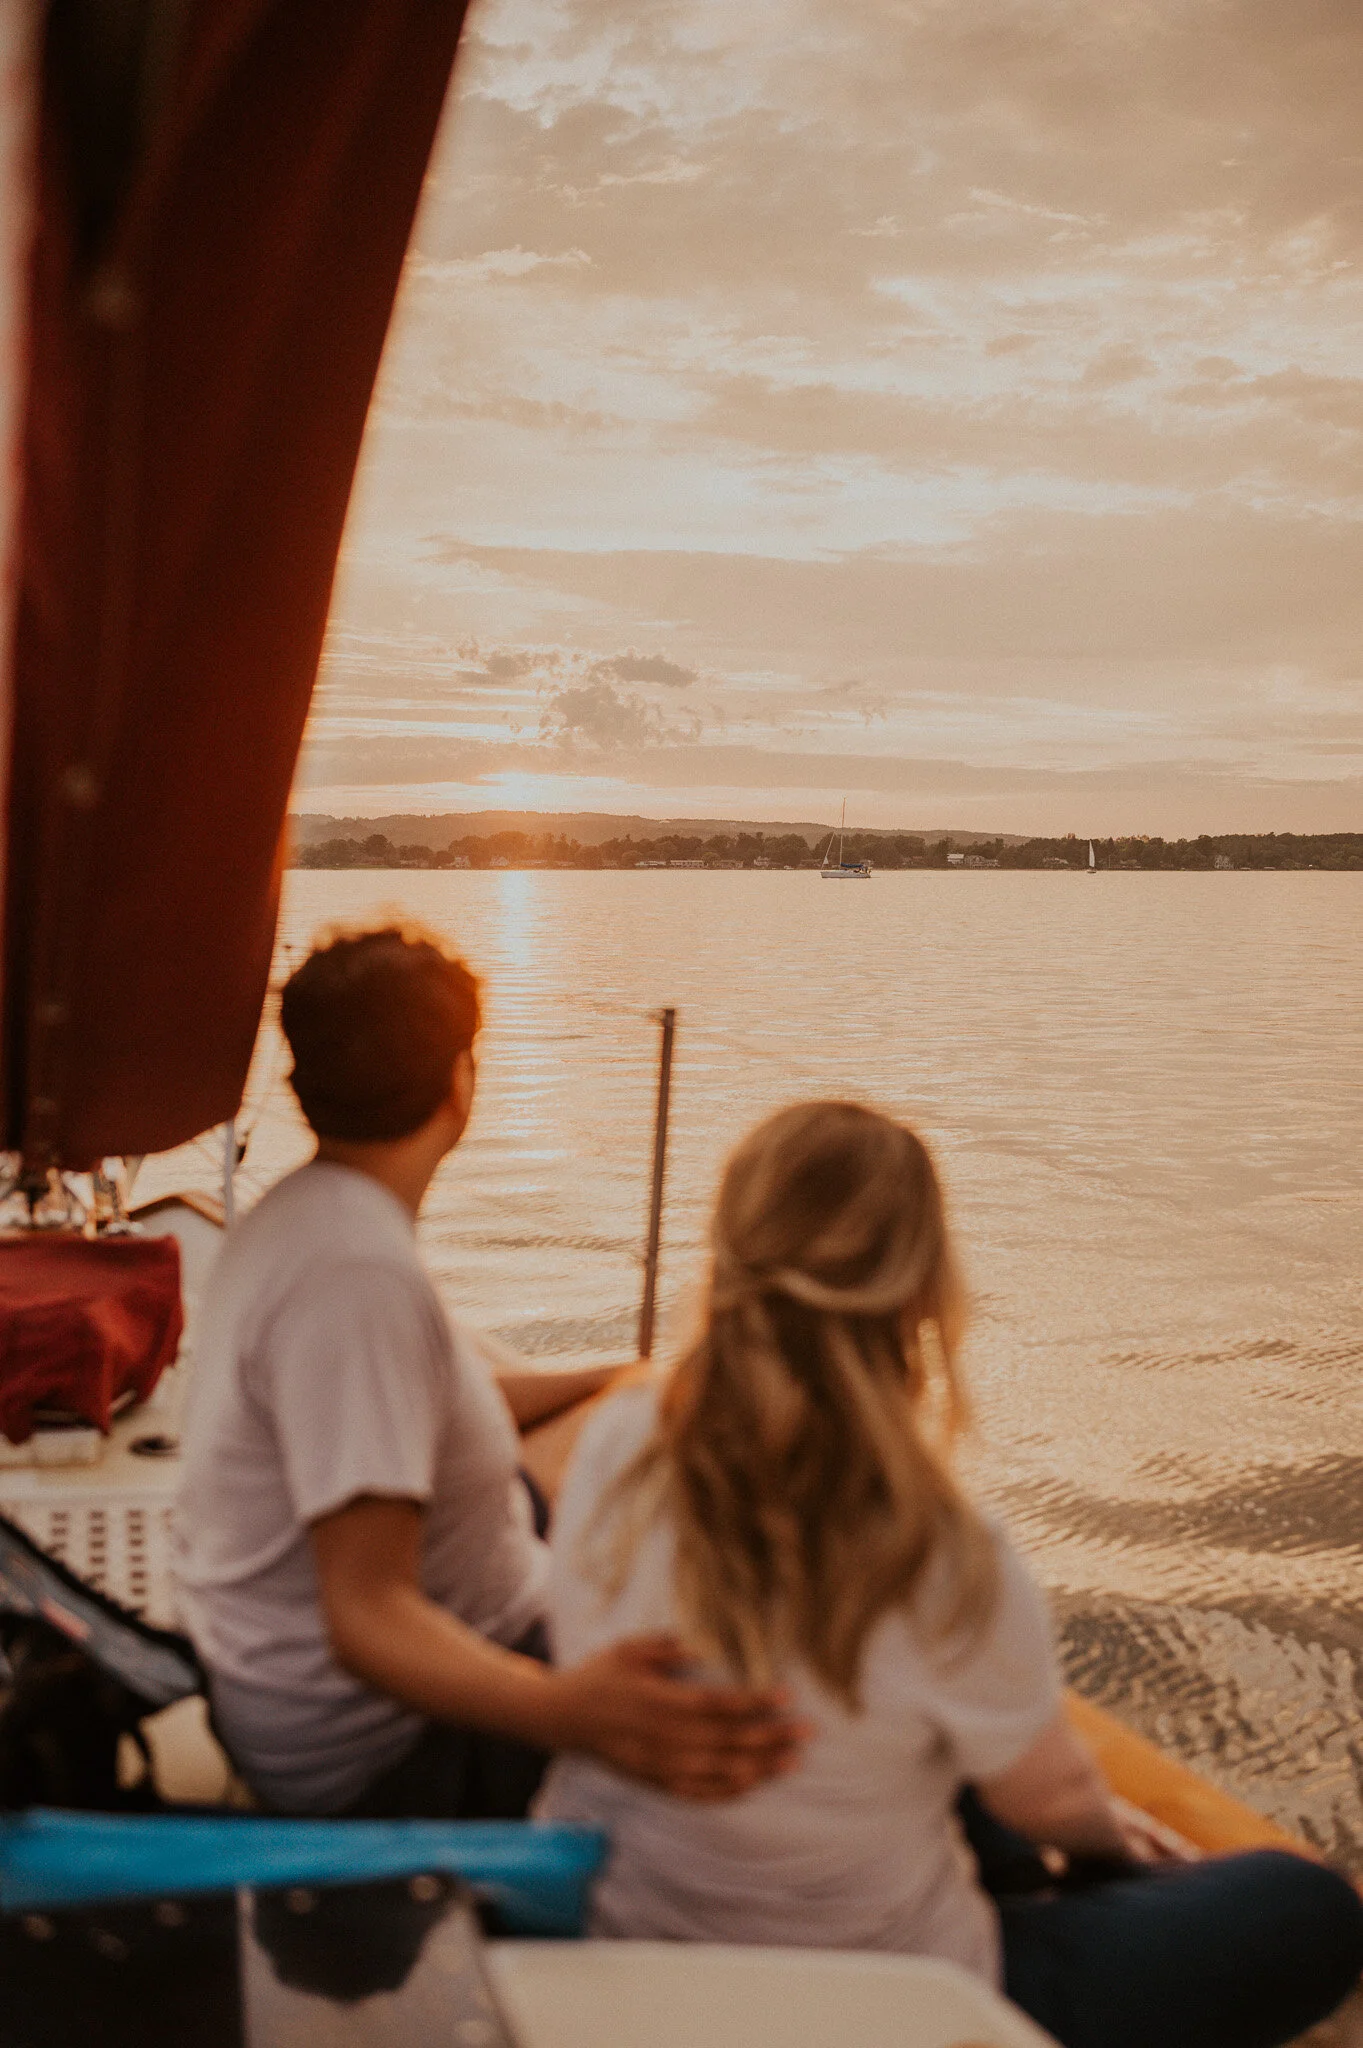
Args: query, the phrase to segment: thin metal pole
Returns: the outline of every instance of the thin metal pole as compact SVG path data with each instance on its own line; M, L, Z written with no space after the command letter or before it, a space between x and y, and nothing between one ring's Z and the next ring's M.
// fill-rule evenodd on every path
M234 1223L235 1211L234 1179L237 1163L236 1119L228 1119L223 1128L222 1196L225 1227L230 1229Z
M644 1284L639 1323L638 1351L640 1358L650 1358L653 1345L671 1079L676 1016L674 1007L661 1011L661 1034L650 1209L644 1269Z

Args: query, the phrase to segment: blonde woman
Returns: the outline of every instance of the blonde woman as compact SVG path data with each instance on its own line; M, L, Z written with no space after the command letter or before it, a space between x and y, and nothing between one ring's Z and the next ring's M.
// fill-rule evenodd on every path
M722 1179L703 1329L660 1388L639 1387L610 1400L583 1436L558 1510L550 1601L556 1656L571 1665L641 1631L675 1630L703 1675L786 1689L811 1738L790 1772L725 1805L686 1805L582 1756L553 1765L538 1811L606 1826L614 1848L595 1900L595 1930L603 1935L880 1949L945 1956L1004 1987L1068 2048L1272 2048L1333 2008L1363 1965L1363 1907L1344 1880L1303 1860L1270 1852L1154 1872L1065 1719L1044 1600L1003 1531L971 1503L952 1474L951 1443L967 1417L958 1364L964 1300L933 1160L911 1130L854 1103L794 1106L769 1120L739 1145ZM967 1786L979 1841L1029 1866L1043 1888L996 1902L985 1890L958 1816ZM1105 1872L1107 1880L1064 1891L1050 1883L1033 1843Z

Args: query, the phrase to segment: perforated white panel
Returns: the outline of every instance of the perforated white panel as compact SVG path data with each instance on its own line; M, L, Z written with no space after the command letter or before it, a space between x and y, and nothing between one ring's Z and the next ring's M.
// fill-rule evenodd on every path
M165 1494L95 1496L73 1489L66 1493L46 1489L39 1495L5 1501L4 1510L39 1545L90 1584L160 1626L175 1626L176 1610L170 1570L173 1506Z

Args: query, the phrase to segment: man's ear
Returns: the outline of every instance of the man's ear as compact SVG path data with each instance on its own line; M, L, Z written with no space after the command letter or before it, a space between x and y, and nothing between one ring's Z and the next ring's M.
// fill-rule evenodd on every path
M475 1065L471 1049L465 1049L456 1056L452 1072L450 1103L456 1114L461 1132L471 1114L476 1075Z

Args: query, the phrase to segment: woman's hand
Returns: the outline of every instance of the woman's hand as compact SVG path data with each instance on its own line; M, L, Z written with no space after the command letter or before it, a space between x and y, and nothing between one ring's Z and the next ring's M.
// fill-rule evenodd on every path
M1035 1843L1066 1852L1066 1857L1097 1857L1147 1866L1197 1861L1198 1851L1176 1833L1110 1792L1089 1750L1061 1711L1023 1756L1005 1772L976 1786L979 1796L993 1815Z
M1203 1852L1185 1838L1117 1795L1108 1795L1124 1841L1126 1853L1135 1862L1150 1866L1191 1863L1202 1860Z
M980 1799L994 1816L1032 1842L1052 1846L1075 1856L1123 1859L1134 1854L1112 1798L1091 1754L1069 1723L1062 1708L1024 1754L1005 1771L975 1784Z
M663 1634L618 1643L570 1670L554 1673L556 1703L551 1712L552 1747L590 1752L625 1775L652 1784L679 1797L699 1801L721 1800L741 1794L764 1780L794 1768L809 1730L788 1715L786 1696L778 1690L698 1683L678 1676L689 1657L675 1637Z

